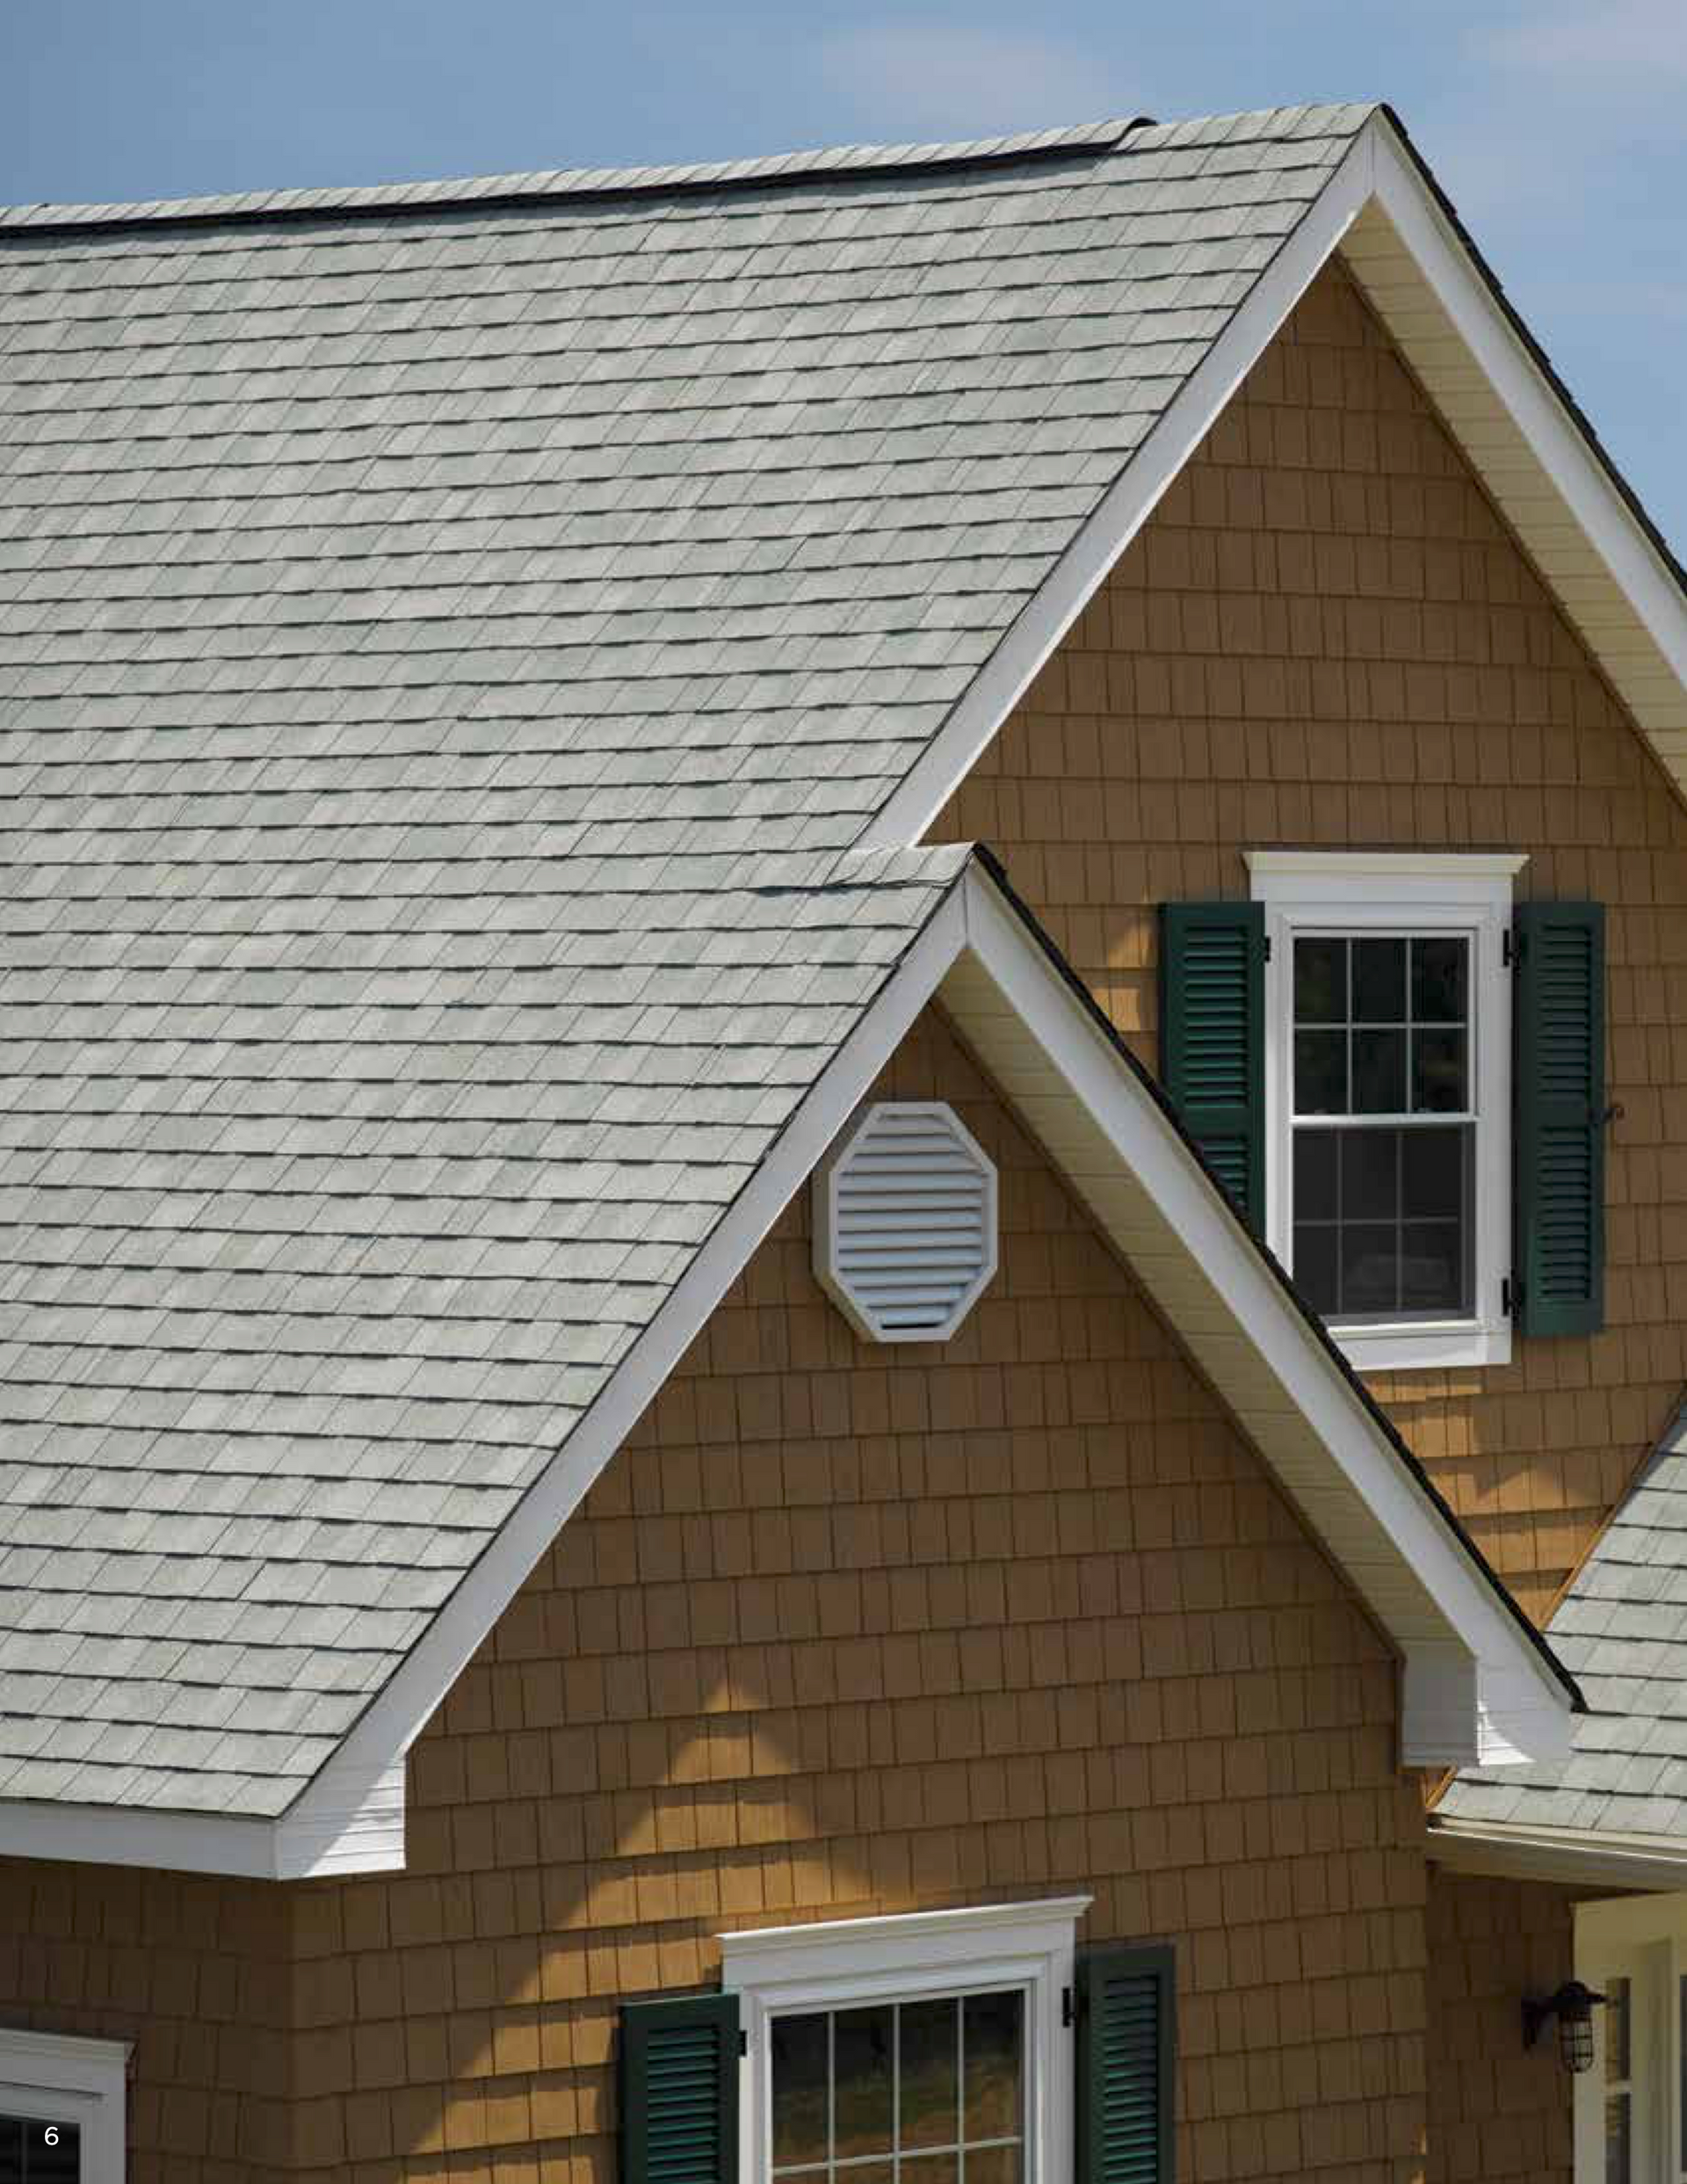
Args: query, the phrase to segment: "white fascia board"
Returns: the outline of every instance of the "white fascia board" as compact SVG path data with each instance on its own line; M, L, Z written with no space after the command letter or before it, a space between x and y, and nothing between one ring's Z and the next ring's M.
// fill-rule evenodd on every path
M919 843L1176 477L1369 200L1377 122L1366 123L1213 345L1157 421L965 693L938 734L857 840L858 851L899 849Z
M267 1880L288 1880L402 1869L405 1762L402 1752L373 1767L335 1760L313 1781L310 1796L278 1820L136 1808L79 1806L38 1802L0 1803L0 1855L159 1868Z
M1562 1759L1570 1749L1571 1697L1498 1593L1494 1581L1430 1496L1158 1104L1124 1064L1111 1041L994 886L975 867L967 880L967 947L995 990L988 1007L1013 1015L1025 1027L1121 1171L1140 1186L1223 1306L1238 1347L1257 1353L1279 1392L1278 1409L1312 1427L1336 1499L1358 1502L1389 1556L1360 1568L1318 1520L1314 1495L1298 1489L1294 1495L1408 1660L1403 1745L1415 1765ZM988 1063L988 1010L969 1028L967 1003L959 987L945 1002ZM1100 1179L1068 1172L1086 1201ZM1460 1655L1476 1665L1459 1705ZM1424 1659L1413 1669L1414 1651L1427 1644ZM1152 1294L1153 1270L1141 1273Z
M1687 603L1678 582L1516 328L1393 128L1379 117L1365 126L1373 134L1372 185L1374 196L1481 372L1542 466L1574 524L1592 548L1680 681L1687 684ZM1397 335L1409 362L1411 342ZM1472 459L1481 470L1481 450L1471 448Z
M0 1856L141 1867L262 1879L289 1877L278 1871L275 1822L130 1807L93 1807L38 1802L0 1803Z
M1687 1889L1687 1844L1666 1838L1472 1821L1431 1814L1428 1832L1428 1855L1452 1871L1635 1890L1677 1890Z

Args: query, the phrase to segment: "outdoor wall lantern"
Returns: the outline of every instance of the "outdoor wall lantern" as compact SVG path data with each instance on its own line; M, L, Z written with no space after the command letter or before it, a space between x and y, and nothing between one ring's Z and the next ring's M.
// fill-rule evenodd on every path
M1524 1999L1522 2006L1525 2050L1532 2047L1546 2020L1557 2017L1560 2054L1567 2069L1577 2074L1590 2069L1594 2057L1592 2016L1594 2007L1604 2005L1608 1998L1589 1989L1583 1982L1573 1979L1560 1985L1552 1996L1545 1999Z

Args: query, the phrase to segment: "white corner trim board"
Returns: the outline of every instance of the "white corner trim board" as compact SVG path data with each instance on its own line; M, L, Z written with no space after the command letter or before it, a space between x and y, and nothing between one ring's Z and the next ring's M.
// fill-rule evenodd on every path
M740 2075L741 2137L747 2177L764 2177L771 2172L771 2022L778 2015L990 1989L1018 1988L1025 1994L1025 2133L1032 2155L1026 2167L1032 2178L1058 2179L1071 2173L1074 2145L1073 2076L1061 1997L1075 1987L1075 1928L1094 1899L1082 1895L1009 1905L841 1920L720 1935L723 1991L740 1995L749 2065Z
M1160 1106L976 860L953 886L590 1409L337 1753L280 1822L0 1802L0 1853L284 1878L402 1868L402 1768L410 1745L564 1522L619 1447L769 1230L829 1151L925 1004L938 995L1104 1230L1119 1235L1118 1204L1142 1207L1177 1246L1134 1261L1151 1294L1194 1271L1202 1285L1190 1344L1216 1382L1245 1367L1259 1407L1239 1401L1237 1415L1407 1659L1404 1756L1415 1765L1563 1756L1571 1700L1465 1542L1426 1492ZM1039 1083L1022 1092L991 1053L1005 1027L1038 1061Z
M74 2125L81 2134L79 2184L124 2184L127 2158L127 2088L130 2043L2 2028L0 2031L0 2114L26 2118L51 2130Z

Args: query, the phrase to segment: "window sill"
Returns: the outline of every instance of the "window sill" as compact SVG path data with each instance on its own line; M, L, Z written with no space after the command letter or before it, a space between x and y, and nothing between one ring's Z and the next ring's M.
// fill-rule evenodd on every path
M1353 1368L1360 1374L1494 1366L1511 1361L1511 1329L1509 1320L1493 1322L1459 1321L1384 1326L1329 1324L1328 1331Z

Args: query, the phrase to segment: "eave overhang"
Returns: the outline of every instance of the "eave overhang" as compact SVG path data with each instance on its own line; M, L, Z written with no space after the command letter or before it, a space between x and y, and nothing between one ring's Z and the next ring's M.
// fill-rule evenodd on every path
M1553 1882L1585 1888L1654 1891L1687 1890L1687 1844L1666 1836L1531 1826L1463 1820L1431 1814L1428 1832L1428 1855L1451 1871L1515 1879Z

